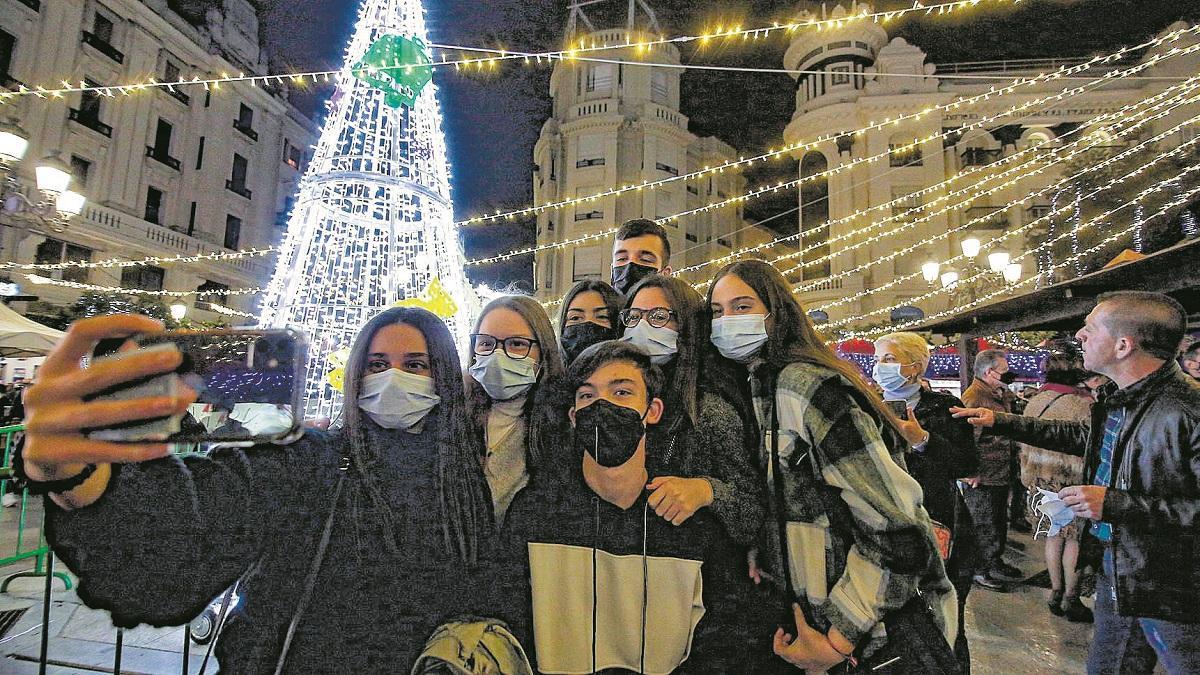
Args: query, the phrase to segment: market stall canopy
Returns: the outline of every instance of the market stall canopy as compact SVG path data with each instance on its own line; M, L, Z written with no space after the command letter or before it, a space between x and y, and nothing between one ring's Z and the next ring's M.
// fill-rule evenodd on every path
M46 355L62 338L64 333L31 320L19 314L6 305L0 304L0 357L25 357Z

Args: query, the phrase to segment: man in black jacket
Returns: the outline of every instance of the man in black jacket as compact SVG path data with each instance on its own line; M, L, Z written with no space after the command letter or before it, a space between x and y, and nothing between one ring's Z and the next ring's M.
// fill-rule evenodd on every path
M967 417L972 424L1032 445L1085 456L1085 485L1065 487L1059 494L1077 515L1094 521L1088 532L1104 544L1103 571L1097 585L1095 636L1089 653L1088 673L1151 673L1156 655L1170 673L1200 673L1200 573L1196 559L1200 530L1200 385L1183 374L1174 359L1186 326L1186 311L1177 301L1159 293L1126 291L1102 295L1077 336L1083 346L1085 367L1112 379L1093 408L1090 422L1053 421L1003 414L984 409L955 409L956 416Z

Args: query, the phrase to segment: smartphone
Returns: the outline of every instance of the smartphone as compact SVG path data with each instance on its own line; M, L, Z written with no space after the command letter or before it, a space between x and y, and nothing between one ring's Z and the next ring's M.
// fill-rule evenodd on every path
M908 408L906 401L900 401L890 400L884 402L892 411L897 417L903 420L907 420L908 418L907 412Z
M88 438L115 442L230 443L245 445L292 442L302 434L304 377L308 343L304 333L290 329L231 329L223 330L174 331L101 341L89 362L92 366L105 362L118 362L133 354L151 351L179 351L183 356L181 365L172 372L119 385L91 396L86 400L127 400L159 396L178 396L191 389L198 397L184 414L87 430Z

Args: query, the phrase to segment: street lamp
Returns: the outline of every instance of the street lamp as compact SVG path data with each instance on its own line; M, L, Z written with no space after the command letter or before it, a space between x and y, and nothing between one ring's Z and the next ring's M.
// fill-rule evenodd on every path
M1010 284L1015 284L1021 279L1022 273L1022 264L1013 262L1006 265L1003 272L1005 281Z
M935 261L928 261L922 265L921 269L925 281L932 284L939 276L940 264Z
M31 199L22 188L14 166L25 157L29 144L28 135L12 117L0 124L0 202L5 212L19 216L36 218L54 231L63 231L72 218L82 213L86 200L85 195L69 190L72 178L72 169L55 152L48 155L34 168L37 189L41 194L40 198Z
M949 269L941 274L940 280L944 288L953 288L958 284L959 278L959 273L953 269Z
M961 248L964 256L968 258L974 258L978 256L981 248L981 242L976 238L973 237L962 240L960 243Z
M177 322L183 321L187 313L187 305L178 302L170 305L169 309L171 317Z
M1004 272L1010 261L1010 254L1006 251L994 251L988 255L988 260L991 271L999 273Z

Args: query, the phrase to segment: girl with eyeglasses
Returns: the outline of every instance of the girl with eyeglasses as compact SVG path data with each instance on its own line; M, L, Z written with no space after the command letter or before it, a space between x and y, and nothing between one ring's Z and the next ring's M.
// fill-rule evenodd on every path
M485 306L470 336L471 351L465 380L469 414L477 434L483 439L486 450L483 460L484 470L491 493L497 523L501 523L512 500L528 483L531 475L551 460L551 444L556 436L554 429L563 426L552 411L553 385L561 381L565 372L562 356L547 314L538 302L529 297L512 295L496 298Z
M754 440L753 421L746 405L739 409L742 399L728 369L718 365L708 337L707 315L702 297L689 284L678 278L653 275L636 284L620 317L626 335L621 339L642 347L665 375L664 415L659 424L651 428L648 437L651 459L660 464L652 474L660 476L649 484L650 503L658 515L678 525L703 508L708 508L721 520L732 539L744 547L753 546L764 518L765 494L752 463L749 443Z

